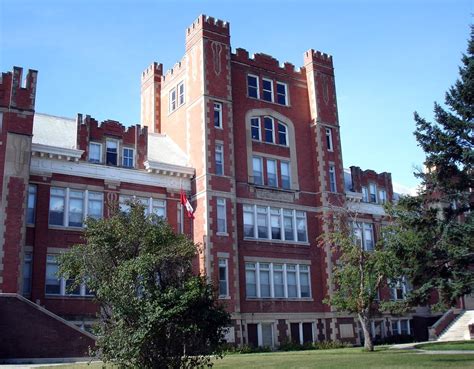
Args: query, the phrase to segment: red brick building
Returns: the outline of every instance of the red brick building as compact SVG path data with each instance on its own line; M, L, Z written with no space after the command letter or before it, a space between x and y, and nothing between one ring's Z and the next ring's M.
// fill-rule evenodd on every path
M332 56L311 49L304 53L302 67L298 69L264 54L251 55L244 49L231 50L229 23L201 15L186 31L184 57L165 74L161 64L154 63L142 73L141 125L126 127L115 121L98 122L88 116L71 119L35 113L36 71L29 71L23 87L20 67L2 75L0 86L0 197L0 292L20 293L54 313L83 326L90 324L96 310L86 285L70 294L65 290L69 281L56 279L56 255L80 240L83 221L86 216L107 217L108 204L135 196L146 204L148 211L165 217L177 231L189 234L203 249L198 261L199 271L212 279L232 315L234 324L227 336L231 342L275 347L289 339L300 342L340 339L356 343L358 339L357 321L322 303L325 296L331 293L333 257L328 246L318 247L317 238L329 229L326 220L333 207L347 207L361 216L355 231L364 247L372 247L384 222L383 202L393 200L392 176L353 168L346 173L343 166ZM382 338L392 334L413 334L414 324L408 321L414 316L429 316L429 311L421 310L402 318L382 316L374 323L373 334ZM184 216L179 200L180 187L187 191L195 210L193 221ZM391 296L402 298L405 286L400 286Z

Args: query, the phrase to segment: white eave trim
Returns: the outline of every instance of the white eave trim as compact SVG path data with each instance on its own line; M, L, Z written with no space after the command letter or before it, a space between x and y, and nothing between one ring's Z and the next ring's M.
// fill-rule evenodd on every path
M361 202L362 200L362 193L350 191L346 191L345 193L346 195L346 199L349 201L357 202Z
M183 166L153 161L145 161L144 163L145 167L148 172L153 173L169 175L180 177L190 178L194 176L195 172L194 168Z
M36 155L42 157L70 160L78 161L81 157L84 151L82 150L63 148L41 144L33 143L32 146L32 155Z

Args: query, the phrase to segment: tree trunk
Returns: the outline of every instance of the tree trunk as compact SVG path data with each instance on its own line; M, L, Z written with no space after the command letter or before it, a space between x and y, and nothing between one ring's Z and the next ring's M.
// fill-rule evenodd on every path
M366 316L362 314L358 314L358 317L362 327L364 336L364 349L368 351L374 351L374 346L372 340L372 338L370 332L370 319Z

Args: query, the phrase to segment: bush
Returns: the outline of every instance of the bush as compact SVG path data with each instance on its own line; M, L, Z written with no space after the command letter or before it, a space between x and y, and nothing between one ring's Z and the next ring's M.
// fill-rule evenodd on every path
M375 341L374 344L378 345L389 344L393 344L410 343L415 342L415 340L413 336L409 335L394 335L387 337Z
M311 350L315 350L336 349L341 348L352 347L352 345L348 343L341 342L336 340L337 341L322 341L313 343L311 342L307 342L302 345L298 343L290 341L282 344L278 347L280 351L290 351Z

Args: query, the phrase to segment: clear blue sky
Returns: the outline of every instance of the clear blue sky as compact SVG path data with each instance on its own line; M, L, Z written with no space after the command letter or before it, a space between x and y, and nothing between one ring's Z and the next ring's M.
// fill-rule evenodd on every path
M429 1L415 0L393 1L345 1L341 0L325 1L150 1L82 1L0 0L0 70L7 71L15 65L39 70L36 111L75 118L78 112L91 115L99 120L115 119L126 125L139 123L140 72L153 61L162 62L166 70L181 58L184 51L184 30L201 12L230 22L232 48L243 47L251 53L263 52L301 67L303 51L312 48L332 54L334 58L343 149L344 164L392 172L394 181L412 187L417 183L412 174L414 165L421 165L424 157L412 135L414 129L413 114L415 110L428 118L432 118L433 101L444 102L444 93L456 80L462 52L466 50L469 28L474 10L473 1Z

